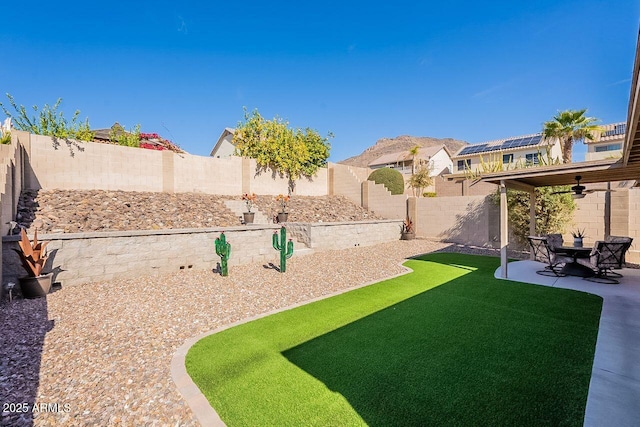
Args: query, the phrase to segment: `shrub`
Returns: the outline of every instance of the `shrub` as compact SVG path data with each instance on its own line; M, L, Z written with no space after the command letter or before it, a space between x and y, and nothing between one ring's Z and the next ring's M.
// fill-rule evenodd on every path
M382 184L390 191L392 195L403 194L404 192L404 180L401 173L396 170L389 168L382 168L374 171L369 175L368 180L373 181L377 184Z
M435 192L424 192L423 195L423 197L437 197L437 193Z

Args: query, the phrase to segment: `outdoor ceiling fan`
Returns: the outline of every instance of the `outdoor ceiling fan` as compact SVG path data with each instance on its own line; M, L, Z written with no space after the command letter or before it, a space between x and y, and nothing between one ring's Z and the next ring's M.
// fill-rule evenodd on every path
M602 191L608 192L615 191L609 188L605 189L586 189L586 186L580 185L580 181L582 178L579 174L575 177L577 185L572 186L570 190L564 191L555 192L552 194L560 194L573 193L572 196L575 199L584 198L588 194L595 192Z

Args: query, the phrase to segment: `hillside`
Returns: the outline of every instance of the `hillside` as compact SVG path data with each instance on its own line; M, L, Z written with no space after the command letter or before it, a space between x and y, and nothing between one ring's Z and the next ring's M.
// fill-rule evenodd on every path
M352 166L367 167L370 162L383 155L408 150L417 145L425 147L445 145L452 154L459 150L463 146L469 144L466 142L449 138L445 138L441 139L429 137L418 137L403 135L395 138L383 138L378 140L376 144L364 150L360 155L351 157L337 163L345 164Z

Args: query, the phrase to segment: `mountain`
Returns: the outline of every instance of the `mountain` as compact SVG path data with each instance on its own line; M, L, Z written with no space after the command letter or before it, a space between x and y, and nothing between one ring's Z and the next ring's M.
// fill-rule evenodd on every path
M383 155L403 151L407 151L417 145L421 147L427 147L445 145L452 155L462 147L469 144L467 142L448 138L441 139L429 137L416 137L407 135L403 135L395 138L384 138L380 139L372 146L364 150L360 155L354 156L337 163L353 166L367 167L370 162Z

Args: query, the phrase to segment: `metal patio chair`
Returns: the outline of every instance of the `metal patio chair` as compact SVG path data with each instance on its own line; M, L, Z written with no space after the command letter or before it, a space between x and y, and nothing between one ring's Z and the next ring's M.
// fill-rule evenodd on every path
M572 258L566 256L562 253L555 250L555 248L550 245L547 237L528 236L528 240L533 254L536 261L545 263L548 265L543 269L535 272L540 275L562 277L566 275L561 272L561 268L568 262L572 262Z
M586 259L581 263L593 269L596 275L584 279L600 283L615 284L620 283L617 279L623 277L622 274L612 271L615 269L622 269L624 265L625 254L631 245L631 241L621 242L616 242L596 241L591 253L590 258ZM588 260L588 265L584 262Z

